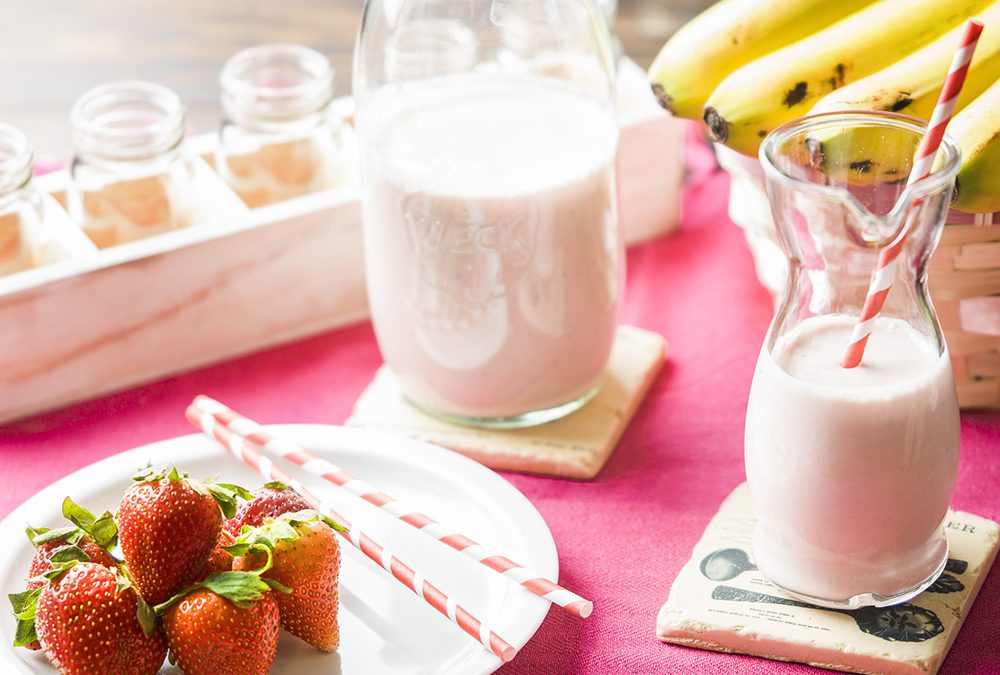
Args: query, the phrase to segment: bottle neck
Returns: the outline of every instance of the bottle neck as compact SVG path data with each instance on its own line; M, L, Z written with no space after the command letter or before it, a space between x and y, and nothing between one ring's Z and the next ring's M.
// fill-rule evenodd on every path
M23 188L30 182L32 175L32 164L33 152L26 136L19 130L9 125L0 123L0 199L5 197Z
M185 109L175 93L159 85L143 82L118 82L95 88L86 93L74 104L71 114L74 147L78 156L85 160L107 163L127 162L132 163L151 162L175 155L183 140L185 131Z
M334 92L334 73L326 57L311 49L296 45L273 44L255 47L239 52L226 63L221 74L222 104L227 118L236 125L252 131L281 131L316 124L323 120Z

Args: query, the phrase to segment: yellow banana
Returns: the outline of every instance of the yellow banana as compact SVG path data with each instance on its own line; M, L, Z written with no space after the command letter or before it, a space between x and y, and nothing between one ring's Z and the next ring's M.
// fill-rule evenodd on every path
M931 115L954 53L964 35L965 25L960 25L933 42L883 70L847 85L825 96L810 110L810 114L849 110L875 110L901 112L928 121ZM855 183L872 183L898 180L907 176L912 162L911 149L887 147L878 128L863 127L812 136L813 158L819 158L828 174L847 176ZM982 34L956 106L956 111L961 110L1000 77L1000 2L995 2L976 16L989 26Z
M960 145L962 156L958 177L957 198L952 207L969 212L991 212L1000 211L1000 81L989 88L954 117L946 130Z
M875 0L721 0L680 28L664 45L649 70L650 78L661 105L679 117L701 119L705 101L717 85L733 70L759 57L799 40L869 4Z
M745 154L754 155L762 138L777 126L804 114L823 96L831 91L886 67L935 39L972 14L990 4L989 0L881 0L823 30L739 68L724 79L708 99L704 117L715 139Z

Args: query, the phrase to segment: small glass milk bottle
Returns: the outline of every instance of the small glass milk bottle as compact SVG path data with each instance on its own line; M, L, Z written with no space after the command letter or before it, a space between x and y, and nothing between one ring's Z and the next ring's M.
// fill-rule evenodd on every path
M617 212L615 162L618 134L613 105L614 66L608 29L593 0L498 0L472 3L462 0L368 0L356 53L354 83L362 176L362 200L368 297L380 350L410 403L432 414L462 424L498 427L530 426L561 418L585 404L601 386L615 334L623 280L623 254Z
M948 349L927 289L927 264L940 238L952 193L961 152L948 136L940 145L940 165L927 178L906 186L912 158L927 128L915 119L887 113L856 112L823 114L794 120L769 134L759 149L770 202L788 265L788 289L773 320L759 356L746 412L745 457L747 477L758 519L753 539L754 562L770 582L813 604L842 609L899 604L933 584L948 560L948 542L943 529L958 471L960 436L959 408ZM876 318L861 365L848 368L840 365L865 302L879 255L905 228L906 232L882 310ZM858 158L871 158L863 169Z
M190 223L192 188L190 167L181 149L185 130L185 110L175 92L157 84L134 81L107 84L91 90L78 99L71 112L75 153L70 171L72 180L68 203L70 214L97 246L104 248L183 227Z
M32 149L25 135L14 127L0 123L0 276L24 270L40 263L47 235L44 229L41 196L32 183Z
M325 56L307 47L287 44L266 44L240 51L226 63L221 74L222 100L225 116L221 127L216 162L218 172L249 207L254 208L332 187L342 178L341 143L342 122L331 114L330 107L334 89L334 72Z

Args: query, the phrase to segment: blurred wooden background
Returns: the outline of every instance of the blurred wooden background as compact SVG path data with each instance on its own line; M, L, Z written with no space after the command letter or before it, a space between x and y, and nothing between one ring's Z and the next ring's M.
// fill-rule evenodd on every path
M66 155L70 146L68 111L75 98L94 85L121 79L146 79L174 88L188 106L190 126L198 132L214 129L220 113L217 78L224 60L244 47L266 42L304 43L328 55L336 69L338 94L349 93L351 56L362 9L362 0L1 0L0 23L0 119L26 131L41 157L58 158ZM620 0L616 31L627 53L646 67L666 37L712 0Z

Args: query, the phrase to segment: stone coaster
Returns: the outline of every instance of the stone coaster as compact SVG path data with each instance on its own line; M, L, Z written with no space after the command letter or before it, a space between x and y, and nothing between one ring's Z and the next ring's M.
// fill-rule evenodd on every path
M724 501L676 579L657 619L657 635L663 641L718 651L742 653L774 659L807 663L818 667L863 673L922 675L936 673L955 638L997 554L1000 526L995 522L962 512L949 512L945 526L951 551L946 570L932 587L908 603L882 609L866 608L851 612L818 608L788 598L757 571L750 558L750 541L756 519L747 485L743 483Z
M591 480L601 470L662 367L665 356L665 342L659 334L628 326L619 326L604 381L596 396L581 409L562 419L536 427L512 430L494 430L457 426L430 416L409 405L402 397L396 379L385 366L379 369L373 381L359 398L347 425L379 429L403 434L453 449L495 469Z

